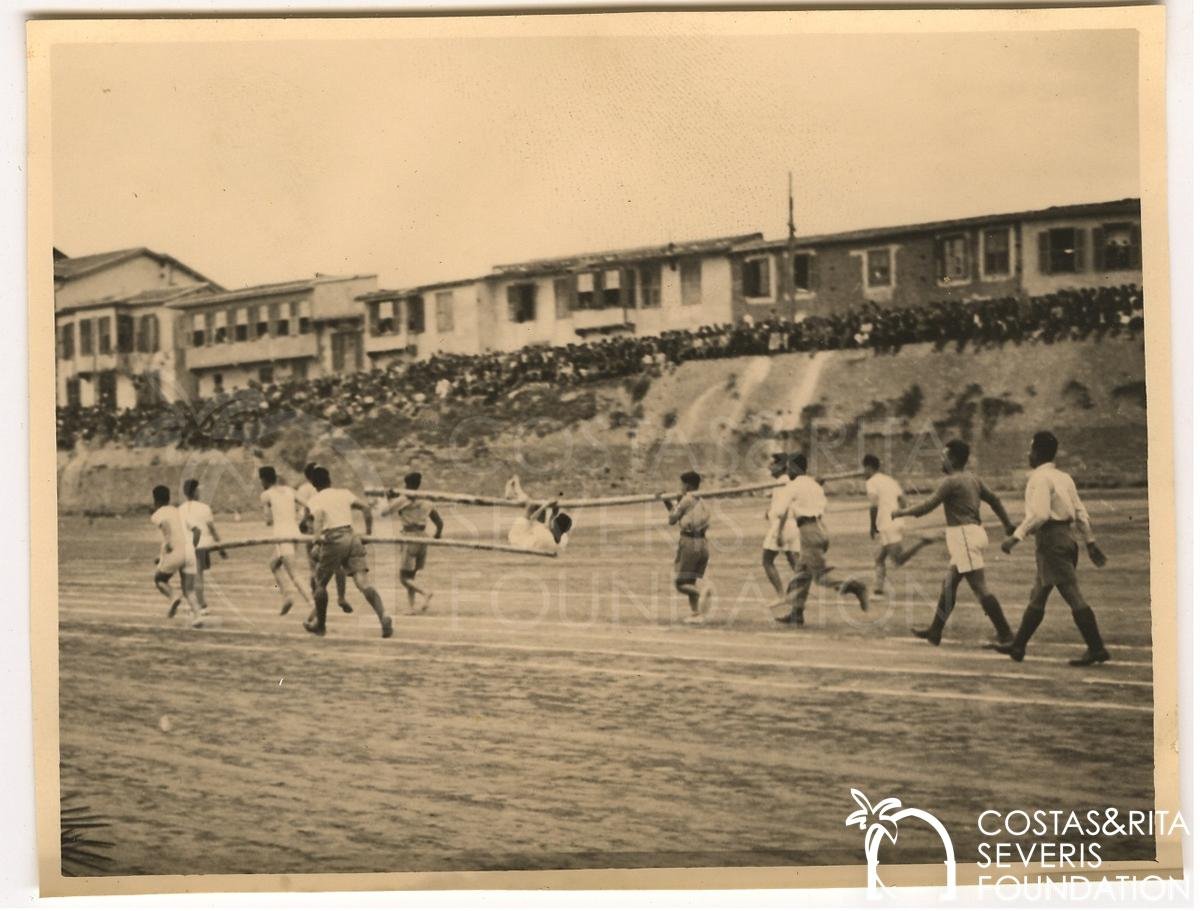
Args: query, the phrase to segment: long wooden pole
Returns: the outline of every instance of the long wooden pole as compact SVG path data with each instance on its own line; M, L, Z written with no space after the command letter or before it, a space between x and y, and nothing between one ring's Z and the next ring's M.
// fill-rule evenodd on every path
M547 498L531 498L526 501L445 491L420 490L413 492L416 497L437 502L446 502L469 505L517 508L522 509L531 503L544 502ZM574 509L629 505L653 502L663 499L661 493L635 494L593 498L561 499L557 501L560 508ZM772 481L698 491L697 496L704 499L712 499L742 496L780 487L787 483L786 478ZM860 469L825 475L819 479L823 482L861 477L862 473ZM367 496L382 496L389 492L381 488L368 488L365 492ZM672 493L666 496L676 496Z
M434 546L509 553L520 555L553 558L557 557L557 552L521 548L506 544L462 539L438 538L418 536L375 536L365 535L360 537L364 544L378 544L382 545L412 543ZM283 543L310 543L315 539L310 535L252 538L219 542L208 548L209 552Z

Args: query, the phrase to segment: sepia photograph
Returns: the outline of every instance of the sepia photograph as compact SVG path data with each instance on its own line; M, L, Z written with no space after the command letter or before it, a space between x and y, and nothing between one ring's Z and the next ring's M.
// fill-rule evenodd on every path
M47 20L29 22L29 251L36 757L42 894L376 888L624 888L1012 886L1027 898L1073 876L1086 884L1182 876L1178 719L1162 8L1052 11L587 13L336 19Z

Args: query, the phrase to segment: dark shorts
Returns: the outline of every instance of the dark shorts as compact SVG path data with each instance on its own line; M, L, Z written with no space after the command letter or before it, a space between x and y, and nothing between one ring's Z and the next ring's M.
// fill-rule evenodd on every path
M800 523L799 528L801 545L800 566L814 576L821 576L826 570L826 555L829 545L829 540L822 521L818 520Z
M426 563L427 545L423 544L405 543L401 547L400 573L416 573L423 569Z
M366 550L359 537L349 528L331 530L323 536L314 554L317 578L327 580L340 571L350 575L368 571Z
M677 582L695 582L704 576L709 558L709 551L706 539L701 537L680 536L674 564L674 569Z
M1043 588L1077 583L1076 567L1078 563L1079 549L1070 523L1047 523L1040 527L1036 533L1037 586Z
M204 572L211 569L211 551L207 549L197 550L197 567L200 572Z

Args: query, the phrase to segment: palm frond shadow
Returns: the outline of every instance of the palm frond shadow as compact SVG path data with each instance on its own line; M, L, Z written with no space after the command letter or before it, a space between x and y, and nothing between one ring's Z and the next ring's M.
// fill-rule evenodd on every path
M76 794L63 793L61 802L60 819L60 861L63 874L73 876L103 873L113 861L104 850L114 847L114 843L102 839L103 830L111 827L111 823L82 803Z

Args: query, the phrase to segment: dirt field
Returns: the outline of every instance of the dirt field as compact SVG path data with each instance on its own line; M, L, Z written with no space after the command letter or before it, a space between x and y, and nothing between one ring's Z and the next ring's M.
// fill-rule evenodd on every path
M396 638L383 642L369 608L351 586L352 616L332 608L327 639L316 640L301 629L304 606L281 618L264 548L232 552L208 577L210 607L220 625L198 632L165 617L165 602L151 585L157 534L146 520L65 518L60 525L62 785L112 822L113 873L317 872L862 863L862 832L844 827L852 787L934 812L949 828L964 862L974 862L975 818L983 808L1149 808L1154 797L1147 512L1144 491L1089 498L1109 567L1082 569L1082 580L1116 660L1100 668L1074 669L1064 663L1083 648L1065 605L1055 597L1024 665L981 649L987 623L965 586L940 649L913 639L907 628L928 622L944 563L944 545L934 544L893 577L894 592L864 616L853 602L818 589L803 631L780 627L763 608L770 594L759 564L763 501L722 501L713 520L711 576L720 593L707 628L683 626L685 602L670 589L673 544L661 505L582 515L564 556L556 561L432 549L424 578L440 592L427 616L398 616ZM873 552L863 503L833 503L831 564L866 578ZM994 529L988 578L1015 627L1034 570L1031 544L1004 558ZM466 509L449 514L449 536L502 537L513 514ZM907 834L883 856L886 862L940 862L935 842ZM389 606L396 601L392 555L379 552L372 571ZM1153 856L1149 839L1104 845L1105 860ZM225 516L218 523L231 540L263 531L257 523Z

